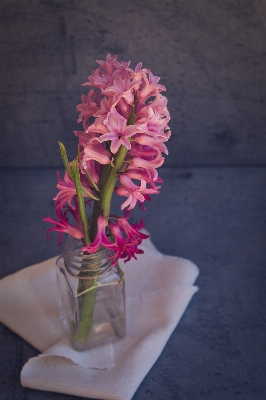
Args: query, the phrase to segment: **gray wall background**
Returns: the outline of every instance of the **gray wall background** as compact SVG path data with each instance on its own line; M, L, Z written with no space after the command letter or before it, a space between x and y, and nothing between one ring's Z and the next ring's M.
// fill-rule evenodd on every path
M0 212L2 231L0 235L0 277L5 276L20 269L57 255L63 249L56 246L57 233L53 235L50 243L44 236L48 225L42 222L43 216L54 216L55 170L62 167L57 141L63 140L71 157L76 155L76 138L72 132L79 127L75 107L86 90L81 85L96 66L95 59L105 58L107 52L117 53L120 59L131 59L133 65L140 61L158 75L167 89L173 134L169 146L170 153L160 174L164 180L161 196L154 196L143 217L154 243L162 253L176 255L192 260L200 267L200 275L197 281L200 290L193 299L160 357L134 395L135 400L189 399L210 400L265 400L265 313L266 161L266 114L265 110L266 68L266 0L18 0L0 0L1 80L1 125ZM37 355L37 350L0 323L3 346L0 367L2 398L6 400L79 400L76 396L37 391L21 387L19 378L22 367L29 358ZM144 215L137 206L132 213L132 222ZM114 207L120 207L121 199L116 195Z
M140 61L155 74L161 76L161 83L166 86L171 116L172 139L169 145L170 154L166 161L165 166L218 165L265 165L266 134L265 90L266 86L265 62L266 58L266 2L262 0L182 0L97 0L1 0L1 167L61 167L61 162L57 143L59 139L66 145L69 155L75 157L76 139L71 131L78 128L75 106L79 103L81 93L86 93L86 89L80 86L95 67L95 59L104 59L107 52L118 54L120 60L131 60L133 65Z

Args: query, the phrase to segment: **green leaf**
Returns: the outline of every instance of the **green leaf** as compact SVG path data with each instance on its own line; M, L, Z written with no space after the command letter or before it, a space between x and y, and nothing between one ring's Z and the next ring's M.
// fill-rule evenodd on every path
M58 142L60 147L60 150L64 166L70 177L73 179L73 175L71 170L69 166L68 159L65 147L64 146L61 142Z
M88 223L86 214L85 207L84 199L82 195L82 187L80 181L79 169L78 168L77 160L73 160L72 167L72 173L76 188L77 195L78 199L78 205L81 219L83 227L85 244L90 244L89 234Z

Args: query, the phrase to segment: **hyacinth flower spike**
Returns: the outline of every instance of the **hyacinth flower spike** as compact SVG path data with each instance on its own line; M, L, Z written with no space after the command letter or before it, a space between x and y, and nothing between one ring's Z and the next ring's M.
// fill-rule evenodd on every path
M144 251L138 247L148 236L140 231L143 226L143 221L138 225L129 223L129 211L139 204L144 207L145 201L150 201L153 194L158 194L160 187L155 184L161 181L157 170L164 162L163 154L168 154L166 144L171 134L168 124L170 117L167 107L167 98L160 93L166 90L159 82L160 78L156 76L148 69L142 68L142 63L138 63L135 68L130 68L130 61L118 61L116 55L107 54L106 60L97 60L98 66L83 85L92 88L81 97L81 103L77 105L78 121L84 128L74 132L78 139L78 155L71 163L68 160L64 146L60 142L60 149L65 171L63 180L58 173L57 194L54 198L58 221L47 216L43 219L55 226L47 230L47 236L52 231L59 231L58 245L64 232L82 241L84 255L97 253L103 246L113 252L112 263L114 266L118 259L128 261ZM77 293L81 293L89 287L89 295L86 302L87 312L92 316L95 293L89 285L80 279ZM113 193L126 198L121 205L121 209L125 212L124 216L115 216L110 213ZM91 329L91 322L82 326L78 334L81 341ZM86 204L89 200L93 202L92 215L87 215ZM75 222L73 226L69 219L70 215Z

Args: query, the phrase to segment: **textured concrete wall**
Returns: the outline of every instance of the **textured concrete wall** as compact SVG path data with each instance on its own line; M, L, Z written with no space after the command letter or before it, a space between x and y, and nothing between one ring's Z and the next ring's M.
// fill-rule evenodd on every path
M265 36L266 4L265 0L194 0L190 1L170 0L131 0L1 0L1 79L2 83L1 130L1 166L60 166L61 162L58 150L57 139L64 142L70 154L74 156L76 140L71 131L77 129L75 105L79 102L81 93L86 91L80 87L95 66L94 60L104 58L107 52L117 53L120 59L131 60L134 65L140 60L157 75L162 77L161 82L166 86L172 118L171 125L173 133L167 165L196 165L261 164L265 163L266 140L265 135L266 118L265 105L266 78L265 74L266 44Z

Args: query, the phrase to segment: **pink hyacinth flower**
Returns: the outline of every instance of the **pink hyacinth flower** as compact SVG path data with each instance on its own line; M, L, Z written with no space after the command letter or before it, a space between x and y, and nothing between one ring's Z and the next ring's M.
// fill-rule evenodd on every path
M144 202L145 199L144 194L155 194L159 193L159 188L146 188L146 182L145 180L141 180L141 185L139 186L135 185L129 177L125 174L121 174L120 177L120 181L122 185L122 186L117 187L115 190L118 195L128 197L126 201L121 205L121 207L122 211L127 206L129 210L133 209L136 205L137 201L142 202Z
M117 153L117 152L121 145L124 145L128 149L132 148L130 143L129 138L138 132L140 132L140 127L135 125L127 125L127 120L120 114L118 112L114 107L108 114L106 119L104 122L110 133L106 133L99 137L98 140L101 143L105 141L111 141L110 149L113 154Z
M106 128L104 124L103 126L103 121L106 119L107 115L112 107L114 103L114 99L112 98L103 97L103 98L101 101L101 105L99 109L94 115L96 119L97 123L98 124L93 126L95 126L95 128L99 129L99 124L101 124L103 131L95 131L102 134L107 133L107 129Z
M69 205L72 209L77 208L73 204L73 199L75 195L76 197L76 188L75 184L66 171L65 172L64 176L64 180L60 177L60 173L58 171L57 174L58 183L56 187L60 190L59 191L55 197L53 199L55 202L55 204L60 203L61 207L63 207L67 201ZM81 182L83 187L90 193L92 193L92 192L86 181L83 180L81 175ZM82 192L83 198L88 197Z
M121 229L117 223L111 223L110 225L110 229L112 234L115 239L115 245L114 249L113 249L115 253L113 257L112 265L115 265L119 258L124 259L125 259L125 262L129 261L132 257L136 259L136 255L134 254L139 254L144 252L136 247L141 243L141 239L137 239L132 243L125 237L123 235Z
M149 80L146 73L146 72L142 74L142 83L139 94L139 98L145 100L146 100L150 97L156 95L156 93L162 91L166 91L166 89L163 85L159 85L158 82L160 78L159 77L155 77L159 79L151 79L151 75L149 76Z
M114 265L119 258L124 259L125 262L129 261L132 258L136 259L136 254L142 254L143 250L139 249L137 246L141 244L142 240L148 238L149 236L138 231L144 226L142 219L140 225L136 224L129 224L127 220L129 219L130 213L125 211L125 217L118 218L116 222L110 223L110 229L115 241L116 246L118 247L114 248L115 254L112 265Z
M82 248L82 251L86 251L90 254L94 253L99 249L101 245L107 248L112 249L116 246L115 245L109 241L108 237L106 235L105 231L108 224L106 218L102 216L99 216L97 222L97 234L95 239L94 242Z
M143 228L144 228L144 224L142 219L140 219L140 224L134 223L136 224L130 224L128 221L130 215L130 211L126 211L124 217L119 217L117 220L118 224L123 230L126 234L129 239L133 242L137 239L136 238L142 239L146 239L150 237L150 236L139 231Z
M164 154L168 154L168 150L164 143L162 143L168 140L166 136L165 135L162 137L157 138L146 135L138 135L138 136L134 138L135 142L145 146L150 146L148 147L153 148L157 147L160 151L166 153Z
M90 160L94 160L104 165L110 163L110 155L109 151L106 150L101 143L99 143L98 139L93 137L89 139L84 148L84 155L82 161L82 165L86 170L86 162Z
M112 57L110 53L108 53L105 61L101 60L96 60L96 61L102 68L106 70L106 72L110 75L112 75L115 69L116 64L118 64L116 60L117 60L117 55L115 55Z
M132 82L129 75L128 77L123 79L122 77L118 75L115 78L112 85L107 87L106 89L102 90L102 94L103 94L109 97L114 97L115 95L116 103L123 97L126 101L128 104L132 104L134 100L134 93L132 89L136 86L140 84L141 81L137 80L133 80Z
M50 239L49 232L54 231L58 231L59 233L57 245L60 245L62 241L62 237L63 233L67 233L77 239L83 239L84 235L82 228L82 226L78 212L78 210L74 210L69 207L67 207L63 213L59 202L56 206L56 213L59 221L55 220L50 217L44 217L43 219L44 221L55 225L55 227L49 228L46 233L48 239ZM68 222L68 218L66 216L68 212L72 215L76 222L77 226L73 226Z
M94 89L91 89L88 93L88 95L82 95L81 97L82 103L77 105L76 108L80 113L77 121L78 123L82 121L83 119L83 127L85 130L89 127L88 119L91 115L92 116L99 110L100 106L100 93L94 93Z
M92 86L102 89L100 88L105 88L112 83L112 79L109 73L107 71L106 73L102 72L102 67L100 66L95 70L93 71L92 76L91 74L88 78L89 82L85 82L82 86Z

